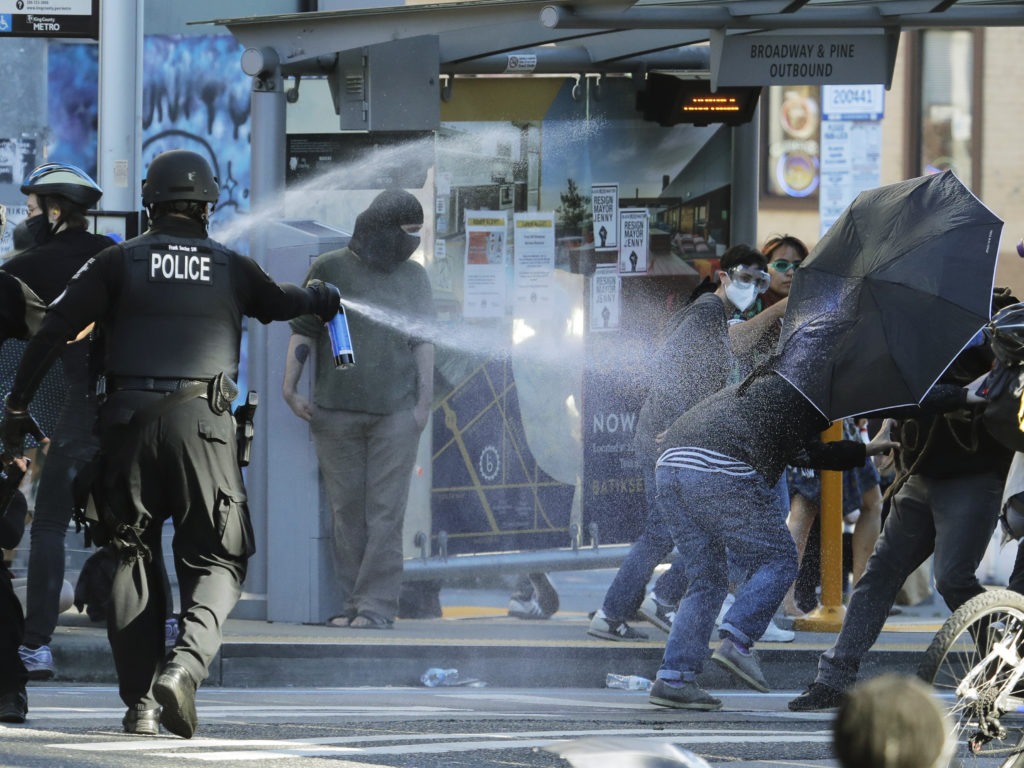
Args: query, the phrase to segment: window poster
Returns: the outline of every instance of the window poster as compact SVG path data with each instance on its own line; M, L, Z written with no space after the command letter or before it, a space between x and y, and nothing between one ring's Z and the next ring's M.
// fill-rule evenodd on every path
M543 309L551 305L555 263L555 216L553 212L539 213L514 213L513 237L514 269L514 300L518 315L536 309Z
M467 210L465 214L466 249L464 277L464 318L499 318L504 316L506 301L506 236L508 225L508 211Z
M621 275L645 275L649 270L649 215L646 208L627 208L619 210L619 249L618 270Z
M591 332L604 332L617 330L620 326L621 298L621 279L614 264L597 265L591 281L590 328Z
M591 198L593 225L593 240L596 250L616 250L618 246L618 184L593 184L591 190Z

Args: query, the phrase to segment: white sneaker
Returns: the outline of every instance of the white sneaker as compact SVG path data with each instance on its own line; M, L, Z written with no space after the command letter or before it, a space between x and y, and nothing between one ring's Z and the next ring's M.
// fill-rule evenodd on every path
M658 602L654 592L650 592L643 601L638 612L642 617L664 632L671 633L671 626L676 614L675 610Z
M588 630L588 634L599 638L616 641L621 640L645 640L649 639L648 635L632 627L624 621L618 621L608 618L603 611L603 609L599 609L592 619Z
M21 644L18 649L20 659L26 670L29 680L49 680L55 675L55 667L50 645L42 645L35 649L31 649Z
M515 598L511 598L509 604L508 615L515 618L531 620L548 619L550 614L545 613L535 598L531 598L528 600L522 600Z
M759 639L759 642L776 642L781 643L792 642L795 638L795 632L783 629L776 625L774 620L769 622L765 631Z

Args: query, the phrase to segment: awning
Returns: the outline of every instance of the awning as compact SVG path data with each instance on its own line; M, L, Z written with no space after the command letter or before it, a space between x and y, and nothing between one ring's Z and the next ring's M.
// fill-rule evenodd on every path
M855 30L883 31L893 34L910 29L1024 26L1024 4L1002 0L665 0L578 0L572 4L538 0L467 0L459 2L408 5L380 8L221 19L198 23L224 25L245 47L275 49L284 74L311 73L331 67L337 53L386 42L427 35L438 36L440 74L483 74L509 71L509 55L515 55L512 66L534 66L525 74L549 72L640 73L653 70L707 68L706 59L694 58L693 47L708 43L716 32L726 35L773 31L814 31L840 34Z

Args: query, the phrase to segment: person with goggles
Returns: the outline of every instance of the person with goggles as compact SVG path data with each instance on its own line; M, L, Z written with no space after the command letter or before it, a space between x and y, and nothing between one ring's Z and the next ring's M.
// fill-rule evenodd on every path
M587 631L591 636L614 641L647 639L647 635L626 623L638 612L663 631L670 632L674 607L686 590L683 562L674 562L671 568L658 578L651 593L645 597L645 589L657 565L667 557L675 545L668 529L655 512L655 461L663 448L658 436L681 414L724 387L746 367L745 355L736 348L752 349L761 325L772 318L729 326L735 312L747 309L770 282L763 255L750 245L738 244L723 253L716 276L719 282L712 291L703 292L668 322L648 371L652 383L640 411L636 428L635 449L643 473L648 515L644 530L624 559Z
M768 263L768 271L771 277L771 284L760 300L764 309L789 295L795 273L803 261L807 258L809 251L806 245L799 239L791 235L774 235L764 242L762 249Z

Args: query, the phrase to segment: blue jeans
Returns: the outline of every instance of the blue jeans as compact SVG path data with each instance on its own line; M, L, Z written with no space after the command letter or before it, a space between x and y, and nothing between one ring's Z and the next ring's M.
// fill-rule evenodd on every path
M622 562L605 596L602 608L604 615L613 620L626 621L634 617L645 596L646 587L655 569L671 552L674 546L672 536L657 507L656 494L655 460L641 460L648 514L644 530ZM670 567L661 574L654 584L653 591L661 604L675 607L686 592L686 581L683 565L677 553ZM784 521L789 508L789 490L784 474L775 488ZM747 574L729 557L730 583L738 585L746 580Z
M842 691L854 683L863 657L878 638L897 595L907 577L934 552L934 573L936 588L950 609L954 610L983 589L975 574L986 550L999 514L1004 478L1000 473L993 472L958 477L937 479L913 475L896 495L880 536L863 575L854 589L843 625L834 645L820 657L816 681Z
M657 468L658 506L680 552L688 587L677 612L657 677L666 680L693 679L702 671L715 621L729 587L727 548L734 563L750 574L723 620L721 628L748 645L761 636L796 575L798 565L795 545L779 509L779 493L758 474L739 476L671 467Z
M641 468L647 504L647 517L643 531L622 562L605 596L602 609L607 618L619 621L632 620L645 596L647 585L655 569L672 551L674 543L667 527L661 520L656 504L655 456L641 457ZM655 582L654 591L661 602L674 606L685 591L686 582L678 554L670 567Z

